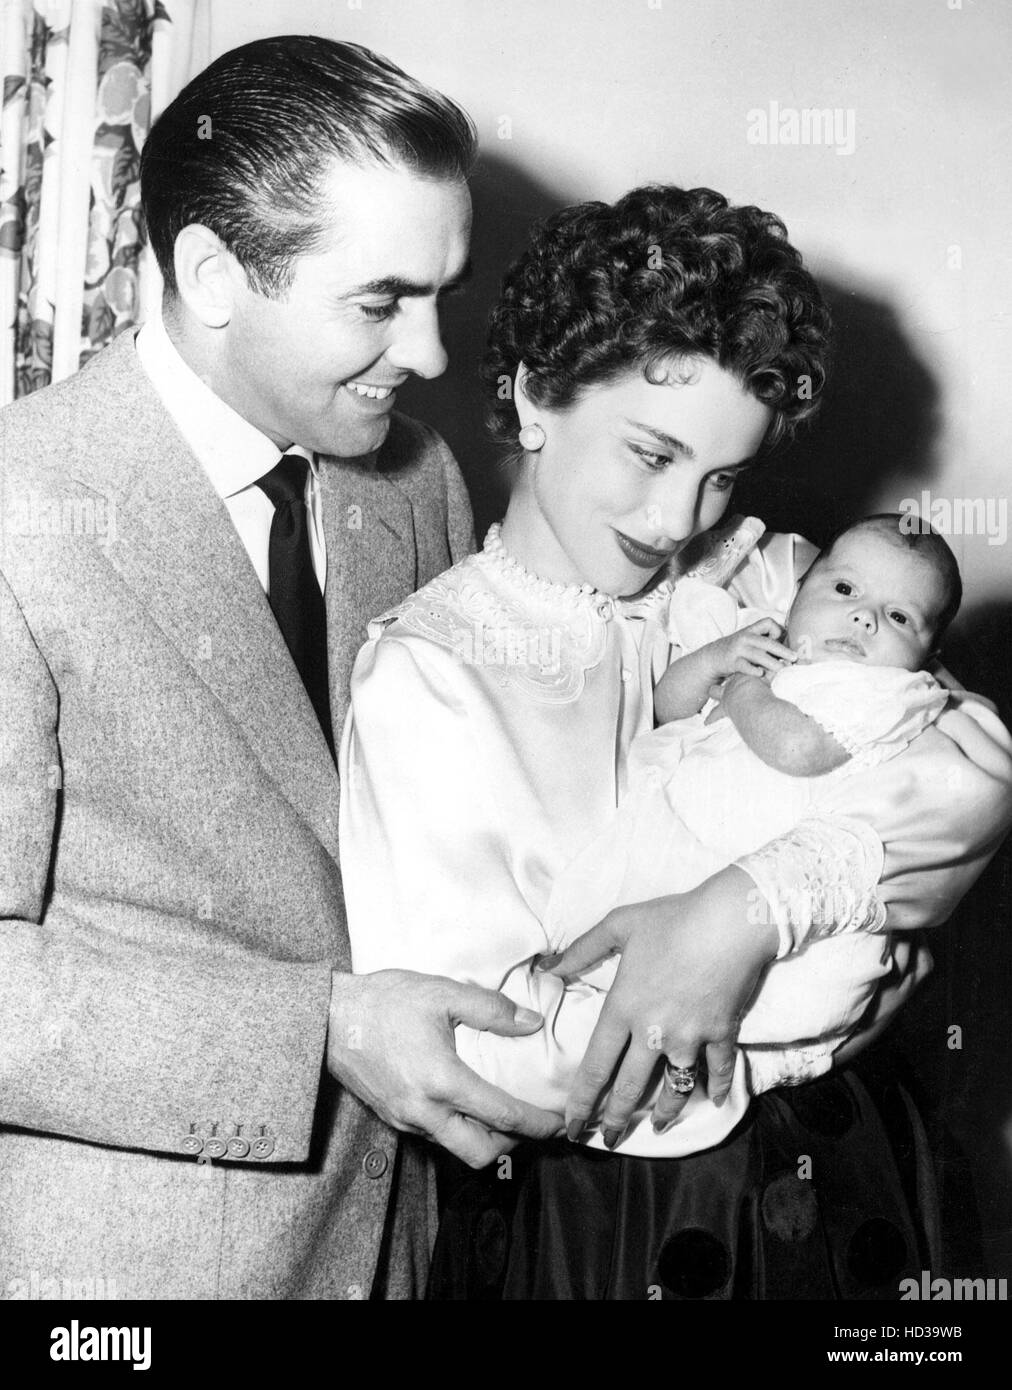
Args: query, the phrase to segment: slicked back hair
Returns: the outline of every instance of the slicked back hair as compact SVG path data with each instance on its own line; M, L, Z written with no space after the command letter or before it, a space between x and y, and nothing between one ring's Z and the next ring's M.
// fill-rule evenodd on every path
M216 234L244 269L254 291L279 298L290 286L295 258L322 246L333 219L324 194L324 179L336 160L360 166L404 168L422 177L459 181L468 179L477 153L476 132L468 115L450 99L412 78L388 60L360 46L312 36L282 36L257 41L225 53L192 80L153 124L141 157L141 203L147 233L169 294L177 293L173 259L176 237L186 225L201 224Z

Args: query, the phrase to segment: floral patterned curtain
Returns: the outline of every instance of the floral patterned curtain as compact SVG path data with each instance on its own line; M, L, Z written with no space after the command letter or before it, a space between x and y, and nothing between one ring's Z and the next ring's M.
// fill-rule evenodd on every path
M161 289L149 250L141 247L139 221L139 155L152 118L209 59L209 0L0 0L0 70L4 79L0 135L0 405L71 374L122 329L140 320Z

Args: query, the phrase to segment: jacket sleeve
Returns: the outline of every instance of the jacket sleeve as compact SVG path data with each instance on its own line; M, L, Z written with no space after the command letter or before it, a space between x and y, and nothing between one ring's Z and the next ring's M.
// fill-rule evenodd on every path
M225 953L158 951L142 908L117 903L118 912L137 911L136 931L117 936L80 929L52 907L59 866L61 783L57 687L7 581L0 574L0 1123L114 1146L180 1153L189 1124L206 1127L216 1119L265 1123L274 1140L269 1162L297 1162L307 1155L324 1051L331 979L329 967L276 961L243 949Z

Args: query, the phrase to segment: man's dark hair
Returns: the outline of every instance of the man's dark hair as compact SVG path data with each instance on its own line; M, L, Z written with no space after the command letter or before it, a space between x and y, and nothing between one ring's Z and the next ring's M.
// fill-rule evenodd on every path
M294 259L319 247L330 225L323 187L325 175L335 159L362 166L403 167L423 177L460 181L469 178L476 154L476 133L468 115L451 100L407 75L391 62L358 45L309 36L281 36L257 41L227 52L194 78L156 120L145 142L141 162L141 202L147 233L168 291L177 293L173 255L177 235L194 222L212 230L241 264L253 288L264 295L282 296L290 286Z

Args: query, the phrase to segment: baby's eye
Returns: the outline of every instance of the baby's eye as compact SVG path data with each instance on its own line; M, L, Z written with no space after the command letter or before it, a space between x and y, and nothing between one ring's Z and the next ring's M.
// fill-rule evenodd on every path
M853 587L848 581L838 581L835 585L835 591L844 595L850 595L853 591Z
M890 613L891 620L901 625L906 625L909 621L906 614L895 610Z

